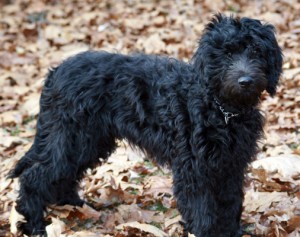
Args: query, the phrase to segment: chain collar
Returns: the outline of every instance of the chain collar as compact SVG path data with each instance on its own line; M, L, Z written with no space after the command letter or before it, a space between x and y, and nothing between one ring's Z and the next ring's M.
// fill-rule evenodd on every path
M214 98L214 100L218 107L221 112L222 112L224 116L225 122L227 124L229 123L229 119L231 119L231 118L239 116L239 114L225 111L224 107L222 106L216 98Z

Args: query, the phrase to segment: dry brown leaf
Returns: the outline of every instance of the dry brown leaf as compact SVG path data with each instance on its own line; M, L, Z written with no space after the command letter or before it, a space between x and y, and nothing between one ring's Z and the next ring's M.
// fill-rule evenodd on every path
M157 16L153 18L153 21L152 21L155 26L160 27L165 24L165 17L163 16Z
M67 237L102 237L102 235L100 235L97 233L96 233L89 231L79 231L73 234L68 234ZM110 235L106 235L104 236L103 234L103 237L110 237Z
M72 206L73 205L69 205L59 206L52 205L50 206L52 210L51 209L51 214L52 214L61 218L67 218L70 214L70 213L75 211L76 207Z
M16 235L18 232L17 228L18 224L18 222L26 222L24 216L17 212L15 208L15 203L14 203L11 210L9 219L10 227L10 231L11 233Z
M283 155L289 155L293 153L293 151L288 145L284 144L279 144L274 147L269 147L271 148L267 149L265 153L267 157L275 157ZM282 126L278 126L278 128L282 128Z
M300 174L300 156L294 155L290 154L292 155L285 155L273 157L270 157L263 159L258 160L253 162L252 165L253 168L256 169L262 168L271 173L275 172L282 176L282 177L289 178L296 176Z
M129 189L138 190L140 192L144 191L143 190L143 185L136 184L124 182L120 182L119 184L120 184L121 189L125 191L125 190Z
M287 224L288 222L286 230L288 231L288 233L292 232L296 230L297 231L298 229L300 235L300 216L293 216L295 217L291 217L288 221Z
M172 225L180 222L182 219L181 215L179 215L171 219L166 220L164 224L165 228L167 228Z
M161 53L165 50L166 46L165 42L162 41L159 35L160 34L154 33L156 34L153 34L149 37L145 39L140 38L137 42L137 47L138 47L148 54L152 53L157 54Z
M142 224L138 222L131 222L129 223L121 224L117 226L116 227L117 230L123 230L124 227L131 227L136 228L141 230L152 234L157 237L164 237L168 236L167 234L156 227L152 225L146 224Z
M168 193L167 194L171 195L173 194L172 189L172 180L170 177L162 176L153 176L149 178L146 185L145 186L145 190L144 194L147 195L153 195L154 198L158 198L160 195L164 194Z
M101 215L101 213L97 211L88 205L86 204L85 204L81 207L76 207L76 209L82 213L86 219L94 218L95 219L99 219Z
M25 56L19 56L19 55L15 53L3 52L0 51L0 67L10 67L16 65L20 65L33 64L37 62L37 58L35 55L29 54Z
M21 110L24 115L29 116L34 116L38 115L40 107L39 109L39 107L40 93L33 93L29 95L31 96L26 97L24 101L25 101L23 105L21 106Z
M277 27L281 26L285 26L286 25L286 21L285 20L281 14L267 11L267 12L261 15L260 14L260 19L261 19L268 23L271 23L277 26Z
M127 27L137 30L141 30L145 27L147 23L146 21L142 21L141 19L133 18L131 19L125 19L124 23L126 27Z
M14 147L18 145L24 144L28 144L28 141L24 139L14 136L6 136L8 135L2 137L4 138L0 140L0 146L2 146L6 148L10 148Z
M283 75L285 79L290 80L292 80L296 75L300 74L300 67L292 69L288 69L284 71L284 75Z
M120 203L124 201L126 196L126 195L123 190L119 188L115 189L110 186L105 187L107 188L103 188L97 191L100 195L100 199L97 201L97 205L100 206L109 206L115 203Z
M220 11L218 10L221 9L224 7L225 2L221 0L215 0L213 1L207 0L204 1L204 6L208 8L214 12Z
M12 183L12 180L11 179L7 179L3 181L0 183L0 194L2 194L5 189Z
M46 232L48 237L61 237L63 236L62 233L65 229L65 223L60 220L56 218L51 218L51 222L52 222L50 225L46 226Z
M44 36L46 39L50 39L53 40L60 37L62 33L63 29L63 28L57 25L49 25L45 27L44 32Z
M202 33L205 25L212 15L212 10L228 14L244 13L240 16L254 17L276 25L279 42L284 54L284 73L276 97L263 97L262 110L268 112L266 131L269 135L262 149L262 156L277 156L281 154L299 154L300 128L300 96L299 92L300 82L300 4L298 0L280 1L153 1L117 1L112 3L108 0L86 2L82 1L63 2L52 0L42 1L32 0L30 1L0 1L1 14L0 27L0 182L0 190L3 212L2 218L3 222L7 217L13 201L17 197L11 191L17 182L6 181L5 175L19 157L25 153L29 145L18 137L34 138L36 120L29 121L37 115L39 95L49 66L55 66L67 57L89 49L126 53L141 51L148 53L163 53L169 56L189 61L195 49L198 38ZM131 154L121 149L98 172L91 171L82 186L87 198L97 206L117 204L123 208L102 208L101 214L107 217L100 227L100 231L106 232L110 237L115 236L114 226L124 222L122 214L133 220L145 223L152 221L162 224L174 221L175 203L170 190L171 184L162 185L159 178L148 181L158 168L154 166L150 168L143 165L142 155ZM287 164L278 161L264 165L264 178L257 181L255 171L251 177L256 178L246 193L252 192L251 187L261 190L287 190L288 195L279 202L277 198L270 207L265 210L257 203L259 212L246 213L249 218L245 219L246 223L256 223L256 233L268 237L280 236L299 237L299 231L293 229L297 224L300 207L299 202L299 175L291 176L297 170L298 162ZM60 211L52 210L49 216L86 218L81 211L71 207ZM145 201L149 205L159 202L169 209L166 213L147 211L126 204L143 205ZM68 230L68 236L102 236L93 225L90 232L81 231L76 235ZM132 228L118 233L117 237L127 237L135 233L140 236L151 235ZM169 236L180 237L182 227L175 223L166 230ZM0 236L10 230L0 222ZM155 176L166 177L158 172Z
M139 160L133 159L129 160L129 156L132 152L129 148L128 150L124 149L121 148L117 150L117 153L112 154L112 155L108 160L107 162L97 169L97 173L93 176L94 178L99 179L106 178L106 180L110 180L112 175L116 177L117 176L121 173L128 170L129 169L133 168L134 166ZM107 172L112 170L112 174Z
M5 125L12 125L21 124L22 122L22 113L21 115L20 111L13 110L11 111L7 111L0 114L0 123L2 126Z
M287 199L288 199L288 197L286 193L276 192L268 193L270 192L247 192L245 196L244 205L245 211L249 213L254 212L264 212L270 208L272 204L272 203L276 203L281 202Z

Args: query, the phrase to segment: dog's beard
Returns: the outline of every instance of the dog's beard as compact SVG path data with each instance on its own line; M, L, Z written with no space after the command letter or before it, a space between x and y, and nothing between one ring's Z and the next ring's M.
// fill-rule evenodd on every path
M238 77L233 77L232 75L228 75L220 82L219 89L216 93L218 98L223 102L238 108L244 107L244 108L256 106L259 103L261 94L265 90L267 85L265 77L261 76L255 78L255 75L252 75L254 78L253 84L246 87L242 87L238 82Z
M243 89L237 88L234 86L225 86L220 90L219 95L219 97L222 102L233 106L238 108L243 107L251 107L255 106L259 103L260 99L261 91L255 91L251 89Z

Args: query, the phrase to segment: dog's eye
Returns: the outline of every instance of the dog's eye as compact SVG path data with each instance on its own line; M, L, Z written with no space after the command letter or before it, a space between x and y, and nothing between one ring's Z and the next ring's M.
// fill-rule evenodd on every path
M232 53L230 52L228 52L226 53L228 58L231 58L232 57Z
M258 56L260 53L260 49L256 46L258 45L251 45L249 49L250 49L250 51L251 55L256 56Z
M261 52L259 49L255 48L254 47L251 51L251 55L254 56L260 56Z

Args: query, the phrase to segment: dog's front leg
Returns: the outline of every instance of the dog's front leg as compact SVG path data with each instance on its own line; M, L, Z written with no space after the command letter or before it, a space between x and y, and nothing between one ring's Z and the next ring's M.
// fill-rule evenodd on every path
M180 165L173 165L174 193L177 200L177 206L182 216L186 230L198 237L237 237L242 235L239 232L239 223L242 201L242 194L241 185L237 183L236 177L231 177L225 180L223 176L219 176L208 170L199 172L199 170L195 170L195 165L191 159ZM232 187L231 184L236 185Z

